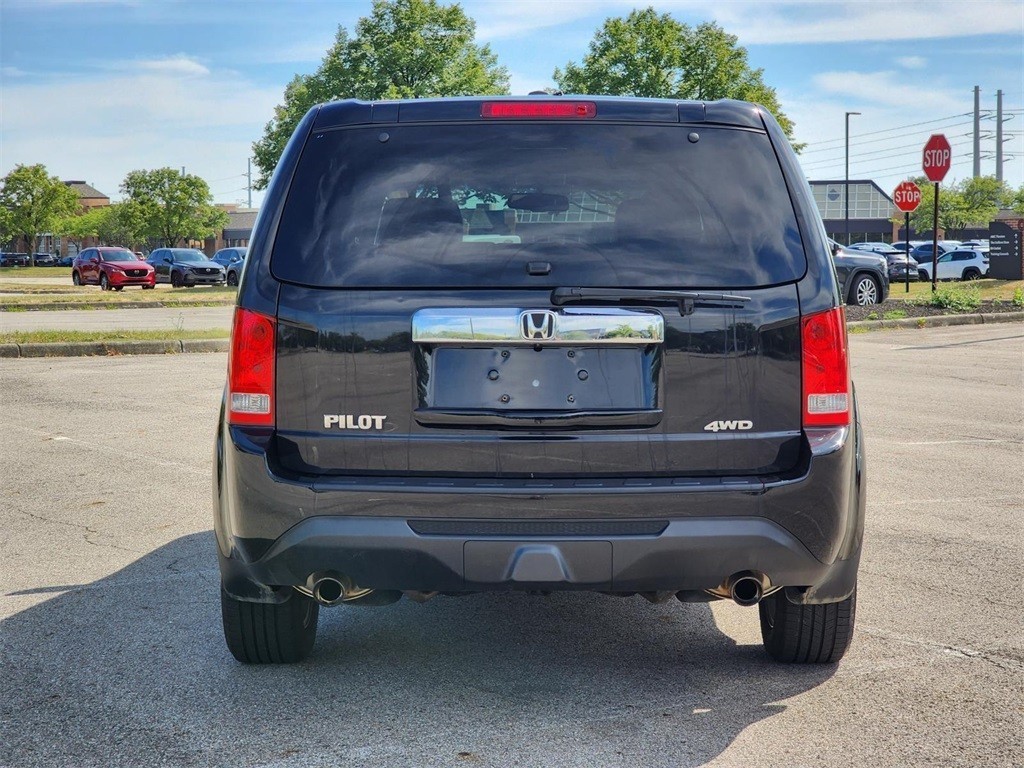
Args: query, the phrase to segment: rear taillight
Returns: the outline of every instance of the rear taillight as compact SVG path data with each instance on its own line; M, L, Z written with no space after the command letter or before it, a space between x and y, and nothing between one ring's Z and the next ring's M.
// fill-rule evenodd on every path
M802 324L803 426L808 427L847 426L850 422L850 381L848 365L845 311L842 306L829 310L803 317Z
M228 423L235 424L273 426L275 422L274 395L275 375L275 318L237 307L234 316L228 365Z

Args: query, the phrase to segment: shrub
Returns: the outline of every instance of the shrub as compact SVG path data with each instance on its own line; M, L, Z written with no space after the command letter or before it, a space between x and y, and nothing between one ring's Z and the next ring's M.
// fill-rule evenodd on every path
M976 288L969 288L950 285L940 287L926 299L925 304L950 311L954 313L964 313L979 309L981 302L980 291Z

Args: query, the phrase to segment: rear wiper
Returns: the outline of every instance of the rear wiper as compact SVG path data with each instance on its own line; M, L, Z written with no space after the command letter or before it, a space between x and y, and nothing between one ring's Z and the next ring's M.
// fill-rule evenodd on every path
M677 290L597 288L577 287L561 287L553 289L551 298L552 304L559 306L567 304L592 301L607 302L636 301L678 303L680 314L684 317L693 313L696 307L717 308L740 308L746 303L751 301L751 297L731 294Z

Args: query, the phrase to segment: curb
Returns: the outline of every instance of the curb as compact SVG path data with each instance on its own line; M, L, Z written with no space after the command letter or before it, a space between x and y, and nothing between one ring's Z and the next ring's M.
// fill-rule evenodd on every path
M48 343L0 344L0 358L76 357L81 356L106 356L216 352L227 352L229 347L229 339L177 340L172 339L155 341L133 340L98 342L60 342Z
M1024 312L1003 312L1001 313L950 315L946 315L888 320L852 321L847 323L848 329L853 330L861 329L866 330L939 327L1012 322L1024 321Z

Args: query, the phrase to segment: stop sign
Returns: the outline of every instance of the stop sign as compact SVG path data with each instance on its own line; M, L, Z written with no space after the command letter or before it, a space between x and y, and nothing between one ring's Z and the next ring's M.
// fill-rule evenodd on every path
M931 136L924 146L922 167L927 178L933 182L941 182L950 169L951 163L951 147L945 136L941 134Z
M903 181L895 189L893 195L893 201L896 206L901 212L908 213L912 212L919 207L921 200L921 190L915 183L908 181Z

